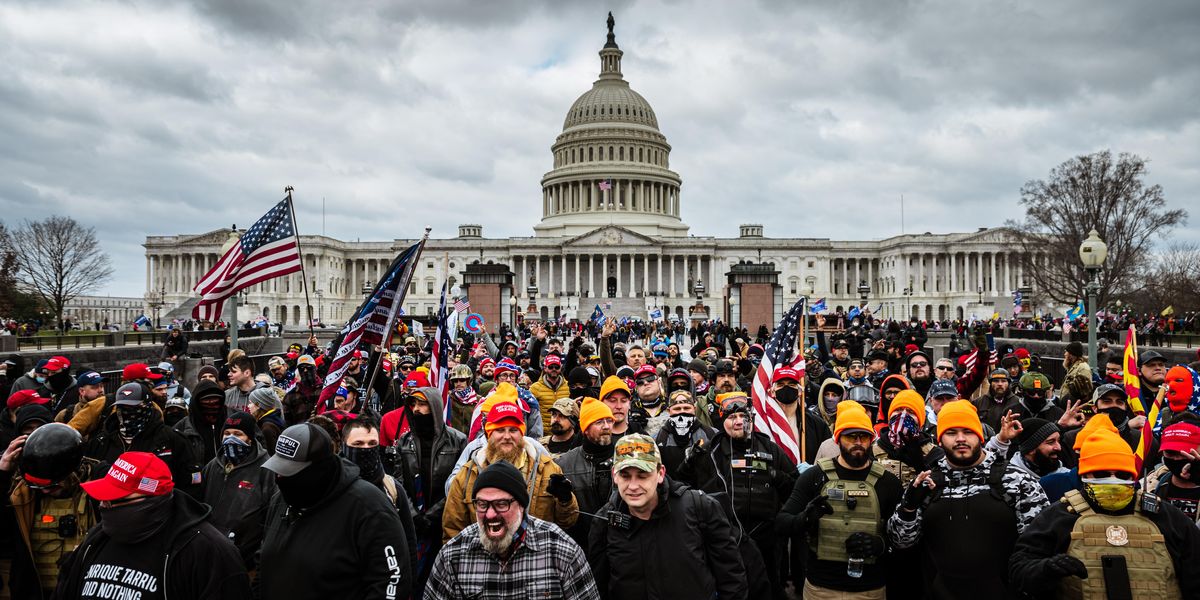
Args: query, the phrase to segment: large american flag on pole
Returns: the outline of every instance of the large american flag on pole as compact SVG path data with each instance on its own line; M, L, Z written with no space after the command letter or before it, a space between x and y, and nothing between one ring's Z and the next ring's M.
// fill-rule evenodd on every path
M409 287L412 274L424 244L424 239L407 249L394 260L388 270L341 331L338 347L325 379L319 402L325 402L336 393L348 367L350 359L361 344L380 344L384 342L390 327ZM366 387L370 382L359 382Z
M218 321L223 313L224 302L228 297L249 286L277 277L301 271L302 265L290 199L284 199L253 224L199 281L193 289L200 297L199 303L193 308L192 315L196 320Z
M448 281L443 286L437 317L437 326L433 342L430 370L430 385L438 389L443 402L446 423L450 421L452 414L452 407L448 399L450 388L448 380L450 350L453 344L452 334L457 331L457 312L447 307Z
M761 424L773 441L798 465L801 454L799 444L780 404L767 394L775 370L784 367L796 369L803 378L805 365L803 354L796 351L797 337L801 322L805 318L804 299L802 298L786 313L767 344L764 355L752 383L752 405L755 416L755 422ZM803 412L804 407L802 402L798 409Z

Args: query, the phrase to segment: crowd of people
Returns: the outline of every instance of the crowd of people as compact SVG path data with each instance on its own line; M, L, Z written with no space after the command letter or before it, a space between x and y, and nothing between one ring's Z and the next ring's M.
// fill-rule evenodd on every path
M1138 395L1130 397L1120 360L1090 366L1079 343L1066 345L1063 376L1052 379L1026 349L1003 344L992 357L985 326L963 327L948 353L929 348L924 323L876 321L866 314L833 327L819 316L813 337L799 343L803 364L775 365L760 379L768 331L749 332L711 323L698 327L609 320L584 326L536 325L463 339L453 348L440 389L431 343L407 335L393 347L355 349L336 391L321 393L337 348L312 338L273 357L250 357L237 349L213 358L186 385L179 376L187 340L175 332L163 346L163 362L125 364L118 384L63 354L25 365L19 355L0 363L0 387L9 393L0 418L0 481L10 493L0 516L0 577L12 598L417 598L726 599L769 598L1200 598L1200 364L1173 365L1157 351L1142 351L1137 368ZM754 409L755 390L784 416L770 422Z

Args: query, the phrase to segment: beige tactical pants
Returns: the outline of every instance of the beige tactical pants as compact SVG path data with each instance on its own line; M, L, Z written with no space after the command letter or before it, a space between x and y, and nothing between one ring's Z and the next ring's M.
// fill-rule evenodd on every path
M849 592L833 590L813 585L810 581L806 580L804 586L803 595L804 600L885 600L885 588L883 587L873 590L857 592Z

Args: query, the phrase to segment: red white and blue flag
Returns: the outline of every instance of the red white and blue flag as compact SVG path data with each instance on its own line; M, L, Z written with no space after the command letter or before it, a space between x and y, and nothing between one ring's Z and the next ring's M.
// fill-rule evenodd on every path
M341 331L336 353L332 361L319 398L320 403L327 402L337 391L354 354L362 344L373 345L384 343L390 327L409 287L413 271L424 245L424 239L407 249L396 257L387 271ZM360 382L365 386L370 386L369 382Z
M466 313L470 312L470 305L469 301L465 298L457 298L454 303L454 311L461 313Z
M803 377L805 368L804 355L795 349L801 321L806 316L805 299L802 298L786 313L767 344L764 355L752 383L752 406L755 416L755 420L794 463L800 463L801 450L788 418L779 403L767 395L775 369L786 367L794 369ZM803 412L802 405L797 408Z
M612 186L611 180L607 179L600 181L598 185L599 189L603 191L607 191L611 190Z
M302 270L302 265L297 234L295 230L291 201L288 197L276 205L250 227L200 280L193 289L201 298L192 311L192 318L214 322L221 319L225 300L242 289L261 282Z
M444 283L437 316L437 326L433 342L429 379L431 386L437 389L443 401L445 422L450 422L452 414L451 404L448 400L450 389L448 378L449 369L448 365L450 353L453 345L452 334L457 332L457 325L458 313L453 310L448 310L447 303L448 283Z

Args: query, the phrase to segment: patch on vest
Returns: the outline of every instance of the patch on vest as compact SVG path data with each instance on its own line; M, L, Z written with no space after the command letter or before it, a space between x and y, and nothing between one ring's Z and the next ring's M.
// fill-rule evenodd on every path
M1107 542L1113 546L1124 546L1129 543L1128 532L1123 526L1115 525L1108 526L1105 532Z

